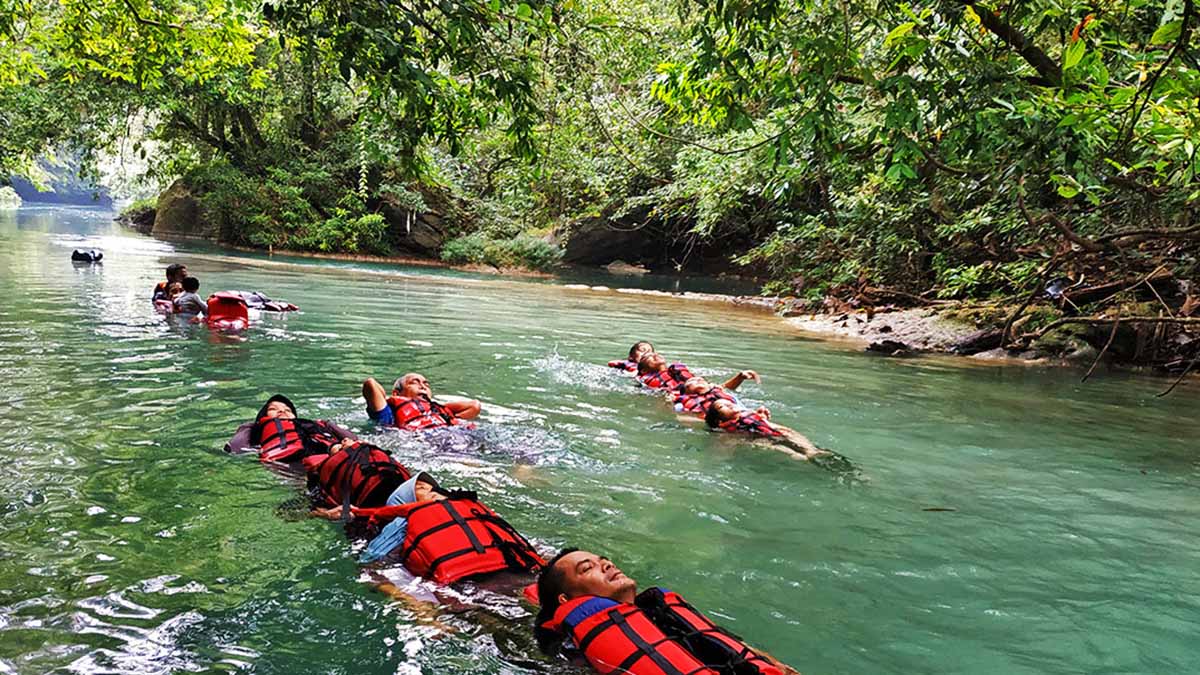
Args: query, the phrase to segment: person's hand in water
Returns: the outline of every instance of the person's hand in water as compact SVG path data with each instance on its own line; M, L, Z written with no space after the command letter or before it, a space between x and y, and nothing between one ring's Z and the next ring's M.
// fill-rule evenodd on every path
M757 372L753 370L744 370L739 373L740 377L754 381L756 383L761 385L761 378Z
M311 513L313 516L330 520L340 520L342 512L342 507L338 506L322 508L318 507L312 509Z
M761 416L765 419L770 420L771 416L770 410L765 406L759 406L755 411L755 413Z

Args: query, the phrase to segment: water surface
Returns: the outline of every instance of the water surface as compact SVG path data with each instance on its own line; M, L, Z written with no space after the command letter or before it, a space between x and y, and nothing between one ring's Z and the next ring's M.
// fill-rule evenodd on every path
M34 208L0 214L0 536L0 673L74 672L437 673L569 672L532 656L523 619L505 622L469 613L445 618L459 631L443 637L362 581L346 538L331 523L287 517L297 486L219 448L271 392L289 393L305 415L343 422L450 484L467 485L541 546L582 545L608 554L643 585L666 584L746 638L807 673L962 673L1195 672L1200 665L1194 630L1199 620L1200 544L1193 533L1200 514L1195 383L1157 400L1161 380L1106 373L1080 386L1077 373L936 359L882 360L790 332L774 318L750 311L431 270L232 255L210 247L164 243L117 229L106 212ZM764 386L745 385L746 397L772 406L776 418L855 460L862 477L849 480L742 441L680 423L662 404L601 365L640 337L715 378L749 366L764 374ZM387 381L410 369L426 373L437 391L481 397L486 410L477 433L436 443L370 429L356 392L365 375ZM169 261L185 262L207 291L255 288L301 305L300 314L261 317L240 340L172 323L152 312L147 296ZM106 251L102 266L72 266L69 251L86 245ZM510 602L495 612L515 616L525 610Z

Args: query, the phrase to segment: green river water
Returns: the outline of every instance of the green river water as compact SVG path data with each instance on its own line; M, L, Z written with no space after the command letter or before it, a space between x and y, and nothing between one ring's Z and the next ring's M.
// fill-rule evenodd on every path
M1081 386L1077 372L932 359L873 359L851 347L804 338L765 313L434 270L247 257L197 245L164 243L118 229L104 211L29 208L0 214L0 673L572 673L533 654L524 607L468 586L458 591L496 606L445 617L458 632L442 635L366 584L346 537L330 522L298 518L286 506L298 485L220 447L271 392L289 393L306 416L335 419L449 483L468 486L545 550L570 544L606 553L643 585L667 585L745 638L807 673L1180 673L1200 671L1200 520L1197 387L1193 382L1158 400L1163 380L1106 373ZM641 337L705 374L721 375L746 366L763 373L763 386L745 385L745 397L772 406L775 419L852 458L861 474L852 479L677 420L665 405L601 365ZM486 405L478 431L430 440L370 429L357 390L365 375L388 381L409 369L425 373L437 392L475 395ZM238 340L170 322L152 311L147 295L169 261L184 262L208 291L254 288L301 305L296 315L262 317ZM85 245L106 251L103 266L73 267L69 252Z

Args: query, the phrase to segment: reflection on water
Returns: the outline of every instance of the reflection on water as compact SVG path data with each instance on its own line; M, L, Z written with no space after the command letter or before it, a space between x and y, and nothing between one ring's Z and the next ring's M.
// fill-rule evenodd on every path
M792 335L771 317L748 311L439 271L232 255L211 247L164 243L121 231L102 212L57 208L0 213L0 459L0 672L473 673L568 672L533 655L525 606L494 588L439 589L394 569L377 573L449 603L436 621L456 629L450 636L378 592L337 525L296 517L298 482L263 470L252 458L226 456L219 448L270 392L288 392L304 414L345 423L448 485L470 487L540 546L582 545L609 554L644 585L665 584L768 651L808 672L1187 672L1194 670L1199 544L1191 534L1200 511L1194 386L1156 400L1161 383L1125 375L1098 377L1084 386L1060 372L932 359L884 360ZM763 386L744 384L746 401L771 405L777 419L852 460L853 481L682 419L603 364L642 337L712 378L749 366L764 374ZM478 429L421 437L371 428L357 394L362 377L389 380L408 370L424 372L440 393L476 395L486 403ZM259 316L239 341L153 314L147 296L168 262L179 260L201 279L203 292L254 288L301 305L299 314ZM84 246L105 251L102 265L72 266L69 253Z

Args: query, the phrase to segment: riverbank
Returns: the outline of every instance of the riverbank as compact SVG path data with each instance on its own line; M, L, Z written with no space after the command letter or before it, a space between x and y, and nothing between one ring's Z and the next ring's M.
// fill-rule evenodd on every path
M1102 319L1062 325L1044 334L1030 330L1029 319L1036 318L1033 324L1044 327L1063 316L1062 310L1035 304L1011 329L1009 344L1001 346L1001 335L1006 318L1012 314L1016 306L1000 303L941 302L929 307L812 312L809 304L790 298L729 293L626 287L620 284L634 280L664 283L654 275L629 276L605 267L571 268L555 273L478 264L462 265L422 256L389 256L285 250L268 250L228 244L217 244L229 250L272 257L341 261L440 269L502 277L555 282L568 290L617 296L616 302L628 303L632 296L717 304L777 315L791 329L819 338L846 341L866 351L892 357L938 354L964 356L975 360L1046 366L1079 366L1093 368L1102 364L1175 376L1187 369L1193 344L1187 332L1147 334L1141 327L1118 326L1112 333ZM572 274L607 275L612 283L572 283ZM154 235L165 240L195 241L195 237Z

